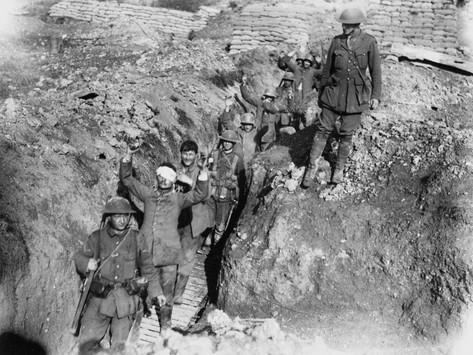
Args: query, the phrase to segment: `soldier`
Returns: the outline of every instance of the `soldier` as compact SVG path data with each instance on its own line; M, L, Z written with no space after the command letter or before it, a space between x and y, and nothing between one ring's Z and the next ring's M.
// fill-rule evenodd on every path
M182 303L182 296L196 260L196 252L203 242L205 232L214 225L215 218L212 206L209 205L209 201L207 198L191 207L184 209L179 217L179 222L178 226L182 247L184 251L184 262L179 265L178 274L174 298L174 303L178 304ZM190 191L195 188L199 171L205 164L205 158L198 158L198 146L196 142L191 140L187 140L182 143L180 150L181 160L177 169L178 175L177 180L183 185L187 185Z
M313 55L309 53L303 56L297 57L296 62L302 63L300 64L294 63L293 59L294 55L294 51L285 56L280 60L287 66L287 70L294 73L295 87L295 113L297 121L300 123L300 128L310 125L308 123L312 122L314 113L312 109L307 112L309 108L311 100L316 102L313 91L316 88L322 72L321 65L321 58L314 59Z
M226 96L225 99L225 106L224 110L220 116L218 120L218 132L222 132L226 130L232 129L233 130L239 126L235 123L237 115L239 115L237 108L235 104L232 96Z
M342 120L339 131L340 139L336 164L331 183L338 184L343 182L343 170L352 146L352 136L361 123L361 113L369 108L374 109L378 106L381 94L381 72L380 59L376 39L360 29L360 23L365 20L365 14L358 8L348 8L341 13L339 20L342 24L343 34L336 36L332 41L328 53L321 80L321 89L319 97L319 105L323 109L317 125L309 160L302 186L309 187L312 183L318 167L318 163L329 135L335 128L335 124L338 117ZM372 81L367 78L366 73L368 67Z
M246 75L244 75L242 79L241 92L243 98L256 108L256 116L255 118L257 130L258 142L260 146L260 150L263 151L269 148L276 139L276 130L275 126L276 120L276 114L284 108L280 108L275 105L275 100L277 95L274 89L267 89L260 99L249 87Z
M295 78L294 73L290 72L285 72L279 86L277 87L276 92L279 100L285 107L283 112L281 112L278 121L281 127L289 126L293 120L293 114L296 109L297 103L295 83Z
M220 143L219 148L214 154L211 172L212 182L212 194L215 204L215 228L213 238L213 244L217 243L225 231L234 208L238 201L240 196L240 188L244 183L244 175L245 173L242 159L234 150L235 145L239 142L238 134L234 131L227 130L223 132L220 138Z
M248 166L248 162L252 160L256 152L257 148L256 126L255 117L253 113L244 113L241 117L241 124L237 132L240 138L240 142L235 145L234 149L237 153L240 151L240 155L243 159L245 170Z
M91 286L87 305L82 319L79 340L81 353L87 354L96 349L110 327L112 349L116 350L123 347L133 322L133 318L140 307L140 294L146 286L146 278L149 282L148 291L148 298L162 300L164 296L160 286L157 273L152 262L152 258L150 253L138 247L137 237L138 231L131 228L130 223L131 215L135 213L127 199L120 197L113 197L106 203L103 213L101 228L90 235L84 245L83 249L74 254L74 260L78 272L83 277L89 272L95 273Z
M132 174L132 154L135 152L129 149L127 153L120 163L120 170L119 174L120 180L138 199L144 202L144 219L138 237L144 248L152 253L153 263L159 270L159 279L165 298L159 305L159 314L162 331L170 328L175 286L177 277L177 265L182 264L184 257L178 230L178 220L182 210L197 204L207 197L208 191L208 175L205 169L200 170L198 174L195 189L185 194L175 191L175 185L177 178L176 168L170 163L162 163L156 171L157 183L156 187L151 188L138 181Z

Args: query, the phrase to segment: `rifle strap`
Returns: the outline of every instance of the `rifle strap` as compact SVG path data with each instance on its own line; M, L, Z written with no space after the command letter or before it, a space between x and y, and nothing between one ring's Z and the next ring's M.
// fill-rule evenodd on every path
M105 264L110 260L112 256L123 244L129 234L130 234L131 228L129 228L126 234L120 242L113 250L107 258L102 262L94 273L98 275L98 274ZM102 231L98 234L100 235Z

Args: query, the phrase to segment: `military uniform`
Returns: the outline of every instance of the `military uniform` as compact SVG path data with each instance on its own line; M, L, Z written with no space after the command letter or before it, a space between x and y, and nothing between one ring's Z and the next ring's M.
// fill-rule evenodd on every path
M252 160L256 153L258 148L257 137L257 131L255 128L248 132L247 132L240 127L237 131L240 138L240 142L236 144L235 148L238 152L240 149L245 169L249 168L248 167L248 162Z
M361 113L369 108L370 100L375 99L379 101L381 94L381 71L380 58L376 41L374 37L360 30L349 37L345 35L338 35L333 39L328 52L326 64L323 70L321 81L321 90L319 98L319 104L322 109L321 117L316 124L316 132L310 154L309 168L310 174L313 174L330 133L336 130L336 120L340 117L342 122L339 129L340 141L334 175L332 181L339 184L343 179L343 169L350 152L352 143L352 136L361 123ZM370 69L371 81L366 75L366 69ZM303 184L307 185L309 179L304 178ZM350 43L346 42L350 37Z
M317 85L322 73L322 69L319 69L312 66L308 68L304 68L296 64L292 59L292 58L286 55L280 60L286 65L288 70L294 73L295 101L295 106L299 114L306 114L309 103L313 97L313 92Z
M188 278L192 271L196 258L196 253L203 242L203 233L208 229L213 227L215 222L214 210L207 198L205 200L183 210L179 216L178 227L181 242L184 253L184 260L179 266L179 277L176 286L176 297L180 296L179 293L183 292ZM189 177L193 181L192 190L196 186L199 169L196 162L190 166L180 165L177 171L179 175L183 174Z
M215 239L218 239L224 233L229 218L235 203L240 198L240 188L243 184L244 178L244 165L240 156L233 150L227 154L223 149L218 149L214 155L214 162L212 167L211 176L212 196L215 203Z
M260 146L260 150L263 151L267 149L276 139L276 130L275 126L279 109L275 107L275 105L271 103L263 103L263 100L254 93L245 83L240 86L242 96L245 100L256 108L256 114L255 116L256 120L257 138Z
M148 293L150 298L159 296L162 292L158 279L157 273L149 253L138 248L137 238L138 230L128 229L122 232L116 232L109 225L92 233L88 238L83 248L74 255L74 259L77 270L83 277L87 273L88 263L91 258L100 260L101 264L92 284L101 287L92 287L84 315L81 321L80 338L81 350L87 352L97 347L110 325L111 335L111 343L114 348L125 342L132 324L134 316L140 306L140 297L136 294L129 295L125 287L127 282L140 274L149 280ZM107 294L97 292L103 287L110 290Z
M148 187L140 182L132 176L132 161L126 162L122 160L120 164L120 181L140 200L144 202L144 220L137 239L142 243L147 250L151 250L154 265L159 267L160 282L166 301L167 310L169 318L173 303L174 291L177 275L177 266L185 260L178 230L178 221L182 210L198 203L208 196L208 180L198 180L195 189L186 194L180 193L173 190L165 192Z

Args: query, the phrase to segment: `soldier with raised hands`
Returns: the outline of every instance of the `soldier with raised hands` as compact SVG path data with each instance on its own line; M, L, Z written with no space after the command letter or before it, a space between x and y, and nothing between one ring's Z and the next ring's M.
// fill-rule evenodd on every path
M204 241L204 236L209 233L215 222L214 210L210 203L209 198L205 199L189 208L183 209L179 217L178 229L180 234L182 247L184 252L184 260L179 266L174 298L174 303L178 304L182 303L182 297L190 275L195 263L197 251ZM192 140L186 140L181 144L180 151L181 160L177 165L177 183L183 187L183 192L191 191L196 188L199 172L201 168L206 165L206 155L204 151L199 156L199 148L196 142Z
M153 261L158 270L160 284L162 288L165 300L159 304L159 316L162 330L170 329L171 325L171 319L177 273L177 266L183 262L184 255L178 230L178 221L182 210L197 204L208 196L208 174L205 168L199 170L195 188L187 193L183 193L175 191L175 184L177 180L176 168L170 163L164 163L159 166L156 171L157 184L152 187L147 186L136 179L132 173L132 156L135 151L128 148L127 153L120 163L119 177L124 186L128 188L132 194L144 203L144 219L138 235L138 239L145 249L151 252Z
M82 317L79 338L81 354L87 354L99 348L99 344L109 328L111 333L111 346L113 350L118 350L124 346L135 316L141 306L141 298L147 286L148 298L163 301L164 297L158 278L157 271L152 262L152 257L148 250L140 249L137 239L138 231L130 227L131 215L135 213L127 199L120 197L114 197L107 201L103 213L101 227L89 236L82 249L74 254L74 261L78 272L83 278L89 273L93 273L92 280L89 291L88 300Z

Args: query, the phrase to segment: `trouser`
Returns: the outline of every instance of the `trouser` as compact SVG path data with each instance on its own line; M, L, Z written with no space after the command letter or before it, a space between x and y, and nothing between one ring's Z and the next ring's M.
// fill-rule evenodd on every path
M179 230L180 234L181 245L184 252L184 260L179 266L178 273L188 277L191 273L195 263L197 250L199 249L203 242L203 238L202 235L194 236L193 237L191 225L189 225Z
M159 280L165 297L166 301L165 305L159 307L159 318L162 331L171 327L172 310L174 299L174 294L177 277L177 265L170 265L158 267Z
M173 301L174 293L174 289L177 277L177 265L169 265L167 266L162 266L158 267L159 280L163 291L163 295L165 296L166 300L166 304L172 305Z
M94 352L98 347L101 340L105 335L110 325L111 339L111 348L115 350L119 350L124 347L127 338L133 322L133 314L119 319L117 316L111 317L104 315L99 312L99 307L102 300L99 298L91 296L89 300L84 314L81 321L81 326L79 338L79 355L85 355Z
M234 202L232 201L216 201L216 205L215 226L215 234L220 236L224 233L227 226L227 222L229 221L230 216Z
M319 119L316 123L316 130L310 154L309 165L315 165L317 160L321 155L324 149L327 139L331 133L337 130L336 123L338 117L341 117L341 124L339 130L340 141L338 149L337 159L335 169L338 170L343 170L345 164L351 149L352 139L354 133L361 123L361 113L350 114L338 113L326 108L323 108Z

